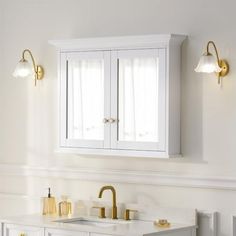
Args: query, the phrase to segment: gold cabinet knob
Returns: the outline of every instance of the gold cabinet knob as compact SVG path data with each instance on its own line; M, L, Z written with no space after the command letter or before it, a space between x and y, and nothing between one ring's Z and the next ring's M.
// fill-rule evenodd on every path
M109 123L111 124L116 122L117 120L113 118L104 118L103 121L104 124Z
M26 236L26 234L24 233L20 233L19 236Z
M136 210L126 209L124 215L124 220L130 220L130 212L139 212Z
M104 117L103 122L105 124L109 122L109 119L105 118Z
M101 218L106 218L105 211L105 207L101 207L95 206L92 208L99 209L99 213L98 217Z
M109 123L115 123L116 121L116 119L112 118L110 118L108 119Z

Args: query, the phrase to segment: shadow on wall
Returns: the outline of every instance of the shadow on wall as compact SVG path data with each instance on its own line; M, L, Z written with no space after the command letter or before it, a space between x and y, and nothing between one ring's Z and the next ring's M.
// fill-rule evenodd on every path
M203 94L202 81L194 71L194 66L197 61L198 52L194 49L196 48L197 40L196 40L190 36L183 41L182 50L182 63L181 67L182 71L181 82L181 150L183 157L188 157L188 161L190 159L194 162L200 162L204 161L203 158L203 122L202 118L203 110L203 104L202 100ZM196 55L196 58L192 56L192 55ZM189 43L191 40L191 44Z

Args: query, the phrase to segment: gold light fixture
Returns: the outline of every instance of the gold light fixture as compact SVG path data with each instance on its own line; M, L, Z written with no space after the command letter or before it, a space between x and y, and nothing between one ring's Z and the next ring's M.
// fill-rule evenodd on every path
M17 65L14 72L13 71L13 76L16 77L25 78L29 76L34 75L35 83L35 87L37 83L37 80L42 80L44 76L44 70L42 66L36 64L33 56L31 51L29 49L25 49L22 53L22 58ZM26 53L28 53L32 61L32 65L25 59Z
M219 58L219 55L215 44L213 41L209 41L207 44L206 51L201 57L197 66L195 69L196 72L209 73L216 73L218 80L218 84L220 84L221 78L227 75L229 71L229 66L226 60L223 60ZM216 55L216 59L213 55L209 50L210 45L212 45Z

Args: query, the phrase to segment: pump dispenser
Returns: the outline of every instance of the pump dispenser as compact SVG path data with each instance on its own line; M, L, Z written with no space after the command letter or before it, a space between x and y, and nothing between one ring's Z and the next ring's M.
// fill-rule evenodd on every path
M48 195L47 197L43 197L43 215L55 215L57 212L56 206L56 202L55 197L52 197L51 195L50 188L48 188Z

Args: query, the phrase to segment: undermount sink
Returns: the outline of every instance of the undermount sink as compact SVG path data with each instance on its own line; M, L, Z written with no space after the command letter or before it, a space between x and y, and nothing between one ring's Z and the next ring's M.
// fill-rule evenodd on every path
M89 226L104 227L110 227L114 226L118 224L122 224L129 223L124 221L118 220L100 219L93 219L81 217L80 218L66 219L59 220L55 221L54 222L70 224L85 225Z

